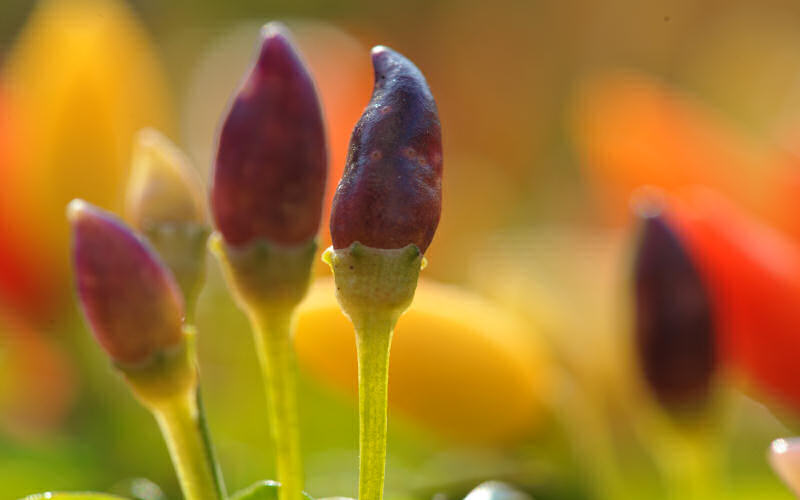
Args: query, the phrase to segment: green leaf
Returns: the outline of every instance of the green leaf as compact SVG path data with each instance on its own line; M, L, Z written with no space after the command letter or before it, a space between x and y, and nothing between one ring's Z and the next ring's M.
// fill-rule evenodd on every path
M20 500L127 500L122 497L102 493L84 492L47 492L43 493L35 494L26 497Z
M487 481L479 485L467 494L464 500L532 500L531 496L514 488L508 484L497 481Z
M260 481L244 489L239 491L231 496L231 500L278 500L278 492L280 488L280 483L272 480L263 480L265 481ZM304 492L302 493L306 500L314 500L311 496Z
M116 483L110 490L110 493L134 500L168 500L159 486L153 482L145 478L128 478Z

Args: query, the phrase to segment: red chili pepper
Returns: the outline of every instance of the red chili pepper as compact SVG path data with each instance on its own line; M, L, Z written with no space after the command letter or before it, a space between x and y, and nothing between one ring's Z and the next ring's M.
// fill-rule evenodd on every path
M0 90L0 303L4 303L11 309L34 323L43 316L48 317L59 293L57 288L62 282L60 270L53 267L53 258L47 255L47 248L31 221L26 208L26 203L30 203L31 194L27 187L20 185L20 163L14 147L18 141L12 136L15 132L15 114L12 106Z
M736 375L742 377L748 386L769 402L788 407L795 412L800 412L800 248L785 236L744 213L720 196L706 190L696 190L672 207L671 217L686 240L711 291L716 325L718 329L717 346L721 361Z

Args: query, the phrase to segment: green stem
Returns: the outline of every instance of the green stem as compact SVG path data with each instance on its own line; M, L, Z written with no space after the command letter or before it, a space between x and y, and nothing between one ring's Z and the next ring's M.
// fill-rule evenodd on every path
M638 417L633 422L634 428L639 435L642 443L646 444L666 484L667 497L683 500L704 500L727 497L722 490L721 473L722 459L724 455L723 444L716 432L720 424L714 407L708 408L704 414L687 416L665 414L659 407L639 407L636 413Z
M202 419L195 391L189 392L164 401L152 409L167 444L172 461L177 472L183 495L186 500L223 500L222 484L218 480L215 464L203 430Z
M367 318L356 325L358 363L359 407L360 422L359 443L360 462L358 500L382 500L385 470L387 435L388 378L389 357L394 320L373 317Z
M626 498L630 496L620 470L620 461L611 433L611 424L605 408L587 393L577 387L571 387L566 391L562 391L566 398L567 410L563 418L569 429L569 434L584 464L590 472L593 486L599 498Z
M333 269L337 292L337 299L343 311L352 321L356 332L358 364L360 433L359 438L360 466L358 500L382 500L386 457L389 355L393 328L400 315L410 306L417 286L419 272L423 264L423 257L418 247L414 243L398 249L377 249L355 242L345 249L328 248L323 258Z
M212 442L211 437L206 418L205 410L201 394L200 388L197 389L196 402L198 410L198 427L200 431L206 455L210 462L210 466L214 475L214 479L220 498L227 499L227 494L221 469L215 455Z
M670 498L685 500L706 500L723 496L718 489L716 462L710 449L708 440L693 434L683 434L677 431L668 435L668 442L661 444L659 451L660 455L659 459L663 471L670 483Z
M279 493L280 500L300 500L303 488L303 468L300 444L295 382L296 365L291 340L292 310L274 310L267 313L254 315L253 322L256 346L267 392L272 435L276 448L277 476L281 486Z
M227 494L221 468L215 454L210 431L208 425L201 389L198 384L195 399L197 410L198 427L202 437L205 453L209 460L210 466L214 475L214 479L220 498L227 499ZM190 327L192 342L196 342L196 332L194 320L196 312L196 303L197 293L190 293L185 295L186 304L185 309L186 313L184 323ZM195 350L195 356L194 363L197 364L197 356Z

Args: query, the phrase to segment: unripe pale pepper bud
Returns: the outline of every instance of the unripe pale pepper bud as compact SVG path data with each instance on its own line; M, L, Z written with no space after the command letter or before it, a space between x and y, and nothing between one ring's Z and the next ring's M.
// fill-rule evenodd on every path
M184 310L182 297L172 274L160 261L155 252L116 217L81 200L75 200L67 207L73 235L72 252L78 296L88 322L97 340L113 361L122 367L135 367L145 365L159 354L179 348L184 340L182 325Z
M155 227L170 224L204 224L206 219L205 215L202 184L196 171L191 165L189 159L166 137L155 129L145 128L137 134L134 146L130 178L127 190L126 205L127 219L138 229L145 232Z
M334 198L330 225L334 249L343 249L356 242L369 247L383 249L398 249L414 243L422 253L429 246L439 221L441 210L442 147L440 124L436 105L423 75L412 62L389 48L377 46L372 51L375 80L372 98L353 132L345 170Z
M636 338L639 357L646 380L658 400L668 408L679 409L693 409L705 402L710 392L716 361L713 314L711 299L706 286L688 251L663 214L647 214L641 222L641 233L635 257L634 270L636 313Z
M128 185L126 200L127 217L137 231L144 235L176 278L186 303L187 315L192 317L195 301L204 278L206 241L209 233L206 217L202 183L197 172L192 166L188 158L166 137L156 130L147 128L137 134L134 146L130 180Z
M228 245L239 247L261 238L278 245L291 246L303 244L313 239L319 227L327 166L327 152L321 110L314 84L303 62L279 25L272 23L263 28L263 41L255 64L232 104L221 130L211 192L212 211L216 225Z

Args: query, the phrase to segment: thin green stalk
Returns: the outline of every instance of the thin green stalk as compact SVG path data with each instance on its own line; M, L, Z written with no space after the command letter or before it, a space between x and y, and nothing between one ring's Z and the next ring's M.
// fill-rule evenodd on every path
M592 484L598 498L617 499L630 497L629 491L620 469L619 455L614 445L608 413L587 392L577 387L570 387L562 392L566 412L562 417L568 429L568 433L584 464L590 472Z
M196 401L198 420L198 427L202 437L204 448L214 475L214 479L220 498L226 499L228 495L226 490L221 468L215 454L210 431L208 425L201 389L198 384L196 391ZM199 289L194 291L188 290L184 292L186 303L185 315L184 323L189 326L191 333L192 343L196 343L196 330L194 320L196 313L196 301ZM197 364L196 353L194 363Z
M688 416L671 415L664 413L662 409L652 406L642 406L632 409L639 416L632 421L635 431L639 434L641 442L647 446L666 484L666 497L671 499L692 500L708 500L726 497L721 484L723 445L715 431L720 424L718 412L713 406L708 408L704 414Z
M295 377L296 369L291 337L292 312L288 310L274 310L260 314L254 315L253 321L256 346L266 388L273 441L276 447L277 477L282 486L279 492L279 500L301 500L304 479L302 459L300 446Z
M227 499L227 494L221 469L215 455L207 422L206 415L200 388L198 387L196 395L196 403L198 410L198 425L203 441L204 448L214 475L214 479L220 498Z
M225 498L222 489L222 484L218 481L216 467L207 442L207 437L204 433L202 419L195 391L190 392L161 402L152 409L167 444L172 461L177 472L183 495L186 500L221 500Z
M663 473L669 481L669 498L685 500L709 500L725 496L719 491L718 470L718 462L712 449L710 440L693 433L683 433L678 429L661 437L662 441L656 451L658 460Z
M387 435L388 377L389 358L392 333L393 321L371 317L356 326L358 367L360 431L359 436L359 446L360 462L358 500L382 500L385 470Z

